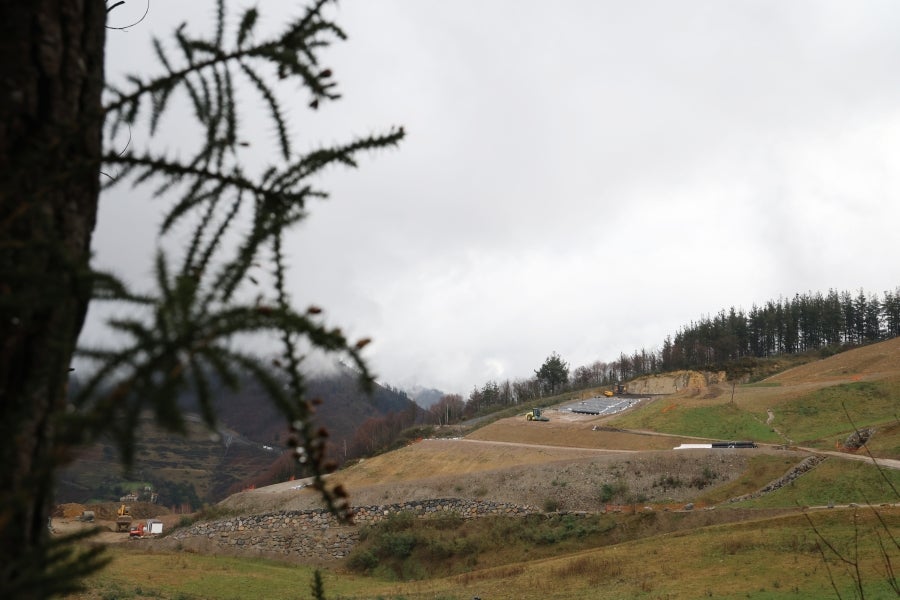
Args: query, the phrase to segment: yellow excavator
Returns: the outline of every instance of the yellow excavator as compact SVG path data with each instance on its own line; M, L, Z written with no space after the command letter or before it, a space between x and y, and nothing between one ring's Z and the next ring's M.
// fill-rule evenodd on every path
M542 414L542 409L538 408L532 408L525 416L527 421L549 421L550 419Z
M129 532L132 520L132 517L130 511L130 507L123 503L117 511L116 530L118 532Z

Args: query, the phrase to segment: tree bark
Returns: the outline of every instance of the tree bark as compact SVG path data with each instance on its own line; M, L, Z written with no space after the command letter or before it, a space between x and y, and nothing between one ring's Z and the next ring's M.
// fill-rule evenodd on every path
M103 114L101 102L106 8L101 0L0 0L0 465L0 590L22 589L23 578L41 571L52 503L54 469L66 459L55 428L66 409L66 386L70 362L90 297L88 267L90 244L97 211ZM39 587L30 589L29 595L44 596Z

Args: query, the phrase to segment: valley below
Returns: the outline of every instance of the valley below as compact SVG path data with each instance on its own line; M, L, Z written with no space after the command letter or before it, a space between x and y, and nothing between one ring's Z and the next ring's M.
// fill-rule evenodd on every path
M732 400L708 378L706 388L646 397L621 414L598 416L559 410L571 397L545 407L546 422L526 421L522 412L471 428L445 428L406 447L352 463L328 478L329 485L343 484L358 514L357 525L339 524L321 510L318 493L301 479L239 492L197 515L163 515L167 534L155 539L127 540L127 535L105 532L95 541L109 545L114 567L90 578L83 598L136 597L197 598L294 597L297 588L308 590L314 571L321 568L329 598L435 599L504 598L824 598L856 587L852 573L860 573L869 597L889 597L891 575L883 565L899 563L900 549L884 543L900 529L898 392L900 384L899 344L895 339L790 370L759 384L737 386ZM865 448L852 452L835 446L853 430L839 410L842 404L857 426L871 426L876 433ZM758 447L675 450L677 445L752 438ZM854 572L828 551L826 540L839 552L854 552ZM60 533L73 526L61 518L52 524ZM142 584L121 575L130 571Z

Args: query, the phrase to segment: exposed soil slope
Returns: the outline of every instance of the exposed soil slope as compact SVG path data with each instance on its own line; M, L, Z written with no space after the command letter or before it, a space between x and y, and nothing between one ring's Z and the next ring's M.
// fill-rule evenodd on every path
M655 502L670 503L685 502L698 495L702 489L731 482L746 470L749 456L772 449L674 452L672 448L689 439L603 430L602 419L597 417L550 412L550 423L527 422L519 417L503 419L477 431L465 439L425 441L361 462L333 476L349 490L354 506L389 504L407 500L448 497L475 498L540 507L551 506L566 510L597 510L609 503ZM319 505L317 495L294 481L236 494L224 502L225 506L246 512L311 508ZM784 453L798 463L804 455L800 453Z
M809 452L774 449L673 451L679 444L699 440L649 432L626 432L609 427L611 418L550 410L550 422L528 422L521 416L503 419L474 431L465 438L425 440L402 449L360 462L335 474L333 480L344 484L356 506L388 504L417 499L454 497L479 499L569 510L597 510L607 503L686 503L745 476L750 457L765 453L778 455L785 470L805 459ZM786 371L758 386L738 386L734 403L759 413L760 420L776 427L782 418L780 403L818 387L864 380L900 378L900 338L869 346ZM318 495L300 482L288 482L237 494L222 502L225 506L247 513L319 507ZM645 402L651 408L674 402L685 405L707 405L729 401L723 397L712 398L682 393Z
M605 502L683 502L740 477L747 468L749 456L773 452L785 457L785 464L798 464L808 453L774 449L672 451L676 445L697 440L647 432L626 432L607 427L610 418L549 410L550 422L528 422L521 416L499 420L457 440L429 440L364 461L333 475L349 490L353 504L360 506L439 497L476 498L573 510L596 510ZM814 388L848 382L900 377L900 338L854 350L784 372L761 386L740 386L733 402L757 412L764 422L769 407ZM294 481L238 494L225 501L225 505L246 512L317 507L317 495ZM723 392L712 394L721 384L711 382L708 396L685 391L670 397L685 405L726 402Z

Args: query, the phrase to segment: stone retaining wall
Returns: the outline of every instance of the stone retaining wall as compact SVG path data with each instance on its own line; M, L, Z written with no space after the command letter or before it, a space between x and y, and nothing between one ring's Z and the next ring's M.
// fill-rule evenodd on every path
M789 484L802 475L811 470L826 459L824 456L814 455L806 458L797 465L792 468L784 475L778 479L770 483L762 489L755 492L730 499L729 502L738 502L757 498L774 491L784 486Z
M355 507L355 526L340 525L333 516L323 509L238 516L213 521L196 523L190 527L177 530L165 538L179 543L203 541L205 546L239 554L268 555L285 555L303 559L336 560L346 557L359 540L359 526L376 523L396 513L409 512L421 518L443 514L455 514L465 519L499 515L520 516L541 511L533 507L483 501L456 499L434 499L379 506Z

